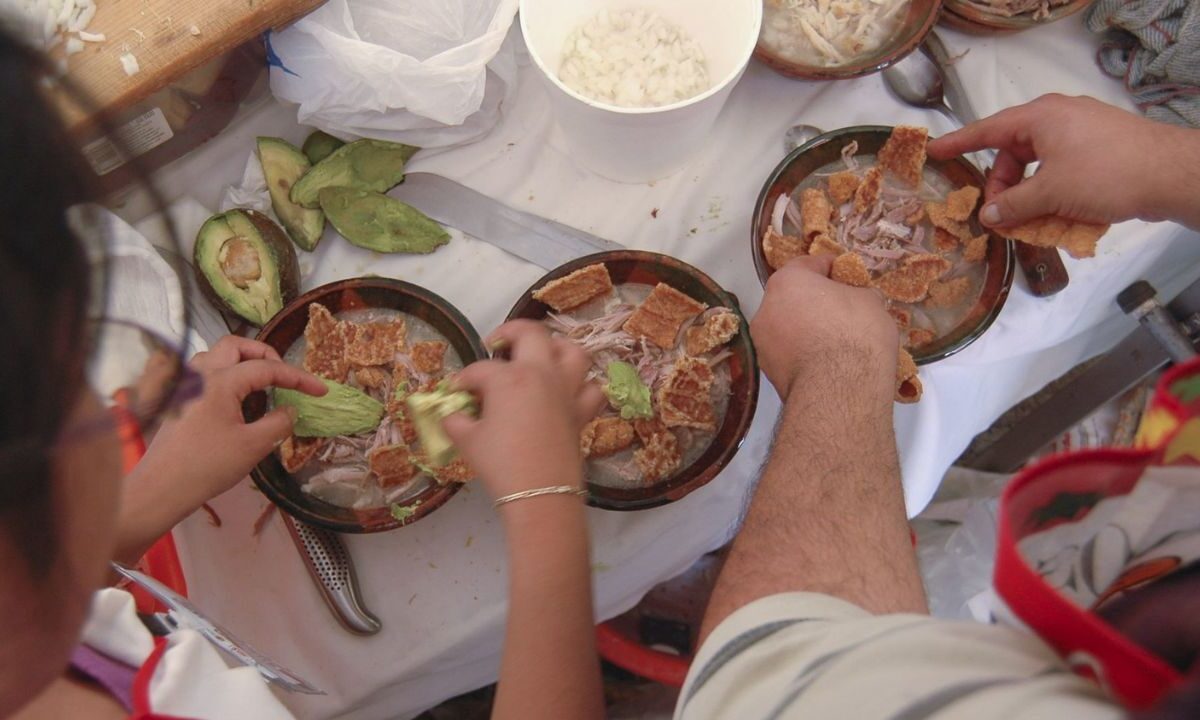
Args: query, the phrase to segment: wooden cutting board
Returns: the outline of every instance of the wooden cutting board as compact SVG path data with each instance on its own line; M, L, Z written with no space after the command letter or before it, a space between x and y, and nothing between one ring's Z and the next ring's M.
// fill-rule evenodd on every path
M86 92L100 109L116 113L138 102L206 62L270 29L284 26L322 4L325 0L97 0L97 12L87 31L107 35L104 43L87 43L85 50L71 56L67 75ZM127 52L133 53L141 70L132 77L126 74L119 57ZM69 122L73 127L87 118L82 111L67 109Z

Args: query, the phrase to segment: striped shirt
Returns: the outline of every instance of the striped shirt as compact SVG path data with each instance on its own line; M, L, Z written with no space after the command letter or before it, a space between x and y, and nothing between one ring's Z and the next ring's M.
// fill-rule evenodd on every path
M1093 684L1071 673L1051 649L1035 637L1007 627L937 619L916 615L874 616L848 602L815 593L788 593L763 598L735 612L714 630L693 661L675 713L676 720L805 718L847 720L1027 720L1039 719L1108 720L1124 717L1123 711Z

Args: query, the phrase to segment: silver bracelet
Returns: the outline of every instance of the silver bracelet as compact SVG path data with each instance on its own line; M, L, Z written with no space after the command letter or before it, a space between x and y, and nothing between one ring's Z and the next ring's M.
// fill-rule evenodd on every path
M493 504L493 508L498 508L503 505L515 501L535 497L547 495L573 495L581 497L586 497L588 493L586 489L563 485L539 488L522 491L503 496L495 500Z

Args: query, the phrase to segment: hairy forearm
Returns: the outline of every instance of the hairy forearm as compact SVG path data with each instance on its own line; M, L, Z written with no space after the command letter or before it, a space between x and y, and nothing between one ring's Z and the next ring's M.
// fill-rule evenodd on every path
M789 395L778 428L775 447L748 510L747 516L718 580L704 620L702 638L731 613L757 599L782 592L803 591L823 593L844 599L875 613L926 611L925 598L909 536L892 423L891 380L879 373L858 372L854 378L819 369L820 374L801 379ZM854 362L839 365L855 369Z
M516 502L503 507L509 552L510 600L502 665L493 714L493 718L602 718L604 712L598 658L595 650L589 555L584 507L577 497L545 496Z

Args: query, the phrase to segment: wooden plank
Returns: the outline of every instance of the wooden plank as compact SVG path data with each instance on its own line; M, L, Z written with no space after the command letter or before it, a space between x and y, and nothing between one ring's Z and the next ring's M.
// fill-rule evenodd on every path
M87 43L85 50L72 56L69 62L68 77L86 92L99 109L115 113L127 108L166 86L191 70L270 29L284 26L320 5L325 0L97 0L97 12L87 31L106 34L104 43ZM126 74L119 57L127 52L135 55L141 71L132 76ZM75 126L87 119L78 108L66 108L69 125Z

